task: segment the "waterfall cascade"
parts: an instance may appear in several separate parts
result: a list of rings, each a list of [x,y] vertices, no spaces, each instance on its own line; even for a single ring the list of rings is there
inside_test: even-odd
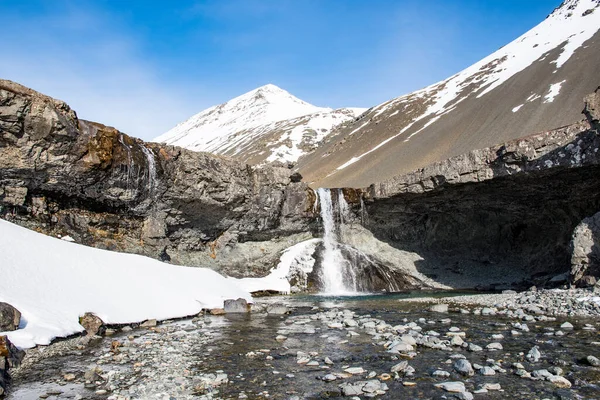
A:
[[[157,180],[156,163],[155,158],[153,152],[144,146],[140,146],[143,152],[146,156],[148,164],[147,189],[149,195],[152,195],[157,184]]]
[[[324,230],[323,242],[324,247],[320,280],[323,286],[321,291],[325,294],[341,295],[346,294],[352,294],[357,292],[357,286],[356,277],[353,269],[351,263],[346,260],[343,255],[338,241],[339,227],[336,223],[336,214],[332,199],[332,193],[330,189],[320,188],[317,191],[320,204]],[[340,189],[337,194],[338,196],[338,206],[337,215],[341,225],[345,219],[348,214],[348,206]]]

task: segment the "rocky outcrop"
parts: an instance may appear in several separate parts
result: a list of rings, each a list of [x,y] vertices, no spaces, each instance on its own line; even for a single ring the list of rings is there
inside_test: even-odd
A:
[[[17,349],[6,336],[0,336],[0,398],[4,396],[10,379],[8,372],[10,368],[14,368],[19,366],[25,354],[23,351]]]
[[[79,243],[107,249],[146,255],[179,264],[210,267],[232,276],[262,276],[277,263],[281,250],[309,237],[315,220],[312,208],[312,191],[303,183],[291,179],[292,172],[286,168],[253,167],[221,157],[189,151],[176,147],[147,143],[130,137],[113,128],[80,119],[66,104],[9,81],[0,80],[0,213],[3,218],[54,236],[69,236]]]
[[[572,250],[570,277],[570,282],[575,285],[585,287],[594,285],[600,276],[600,213],[597,213],[592,216],[584,219],[575,229],[571,246]]]
[[[14,331],[18,328],[21,320],[21,315],[20,311],[8,303],[0,302],[0,332]]]
[[[416,270],[440,284],[452,287],[473,287],[498,288],[547,282],[550,277],[569,270],[571,235],[576,225],[584,218],[600,210],[600,136],[595,126],[585,121],[573,125],[458,156],[371,186],[362,192],[367,216],[365,226],[377,239],[397,249],[418,254],[421,259],[415,262]],[[357,195],[355,190],[344,190],[348,202]],[[354,199],[354,208],[359,212],[358,203]]]

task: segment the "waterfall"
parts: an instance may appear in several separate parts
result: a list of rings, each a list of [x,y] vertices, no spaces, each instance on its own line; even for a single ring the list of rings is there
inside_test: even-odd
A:
[[[142,145],[140,145],[143,152],[146,156],[148,164],[148,170],[147,183],[148,195],[152,195],[156,186],[157,182],[156,163],[155,158],[153,152],[146,147]]]
[[[324,234],[323,238],[324,250],[322,258],[321,276],[320,276],[323,287],[322,290],[325,294],[333,294],[335,295],[356,293],[356,281],[354,272],[351,264],[343,257],[338,240],[337,228],[335,218],[335,212],[330,189],[319,188],[317,192],[320,203],[322,221],[323,219]],[[347,212],[347,204],[341,195],[338,200],[338,215],[343,219],[341,210],[343,209]]]

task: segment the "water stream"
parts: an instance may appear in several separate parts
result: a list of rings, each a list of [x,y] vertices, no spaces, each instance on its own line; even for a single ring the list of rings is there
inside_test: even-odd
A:
[[[324,232],[323,238],[324,250],[322,256],[322,265],[320,278],[322,285],[321,293],[332,295],[357,294],[357,285],[356,278],[351,263],[347,260],[344,257],[339,244],[338,234],[339,228],[336,222],[336,214],[332,199],[332,193],[330,189],[323,188],[319,188],[317,192],[320,203]],[[338,201],[338,210],[337,215],[341,224],[343,224],[344,217],[348,212],[348,206],[344,199],[343,195],[340,190]]]
[[[113,396],[118,399],[318,399],[340,397],[340,384],[367,380],[368,373],[372,373],[390,389],[376,398],[389,399],[430,399],[453,398],[435,386],[438,382],[461,381],[472,391],[485,384],[500,383],[502,390],[480,395],[475,399],[596,399],[600,398],[600,369],[584,365],[578,360],[596,351],[590,343],[597,342],[598,331],[581,329],[587,322],[599,329],[598,320],[570,317],[575,329],[564,332],[563,336],[555,336],[564,320],[528,322],[529,330],[513,334],[515,319],[459,313],[433,313],[422,304],[399,302],[402,297],[445,296],[454,294],[413,292],[393,295],[370,295],[351,297],[302,296],[263,298],[255,307],[286,304],[292,309],[291,315],[271,315],[258,311],[248,314],[229,314],[225,316],[208,316],[161,325],[155,330],[143,329],[119,333],[83,350],[73,349],[35,363],[26,371],[16,374],[8,400],[35,400],[51,392],[64,392],[59,396],[49,396],[50,399],[77,398],[100,400]],[[457,327],[466,334],[465,340],[482,346],[483,351],[471,352],[466,347],[454,346],[447,349],[419,346],[414,357],[406,360],[415,370],[414,375],[395,377],[389,370],[404,359],[384,348],[386,333],[377,329],[381,326],[407,326],[430,338],[449,339],[448,332]],[[561,366],[564,376],[575,383],[572,389],[560,389],[548,381],[527,379],[515,375],[514,363],[522,363],[528,371]],[[475,364],[500,366],[494,376],[474,375],[467,378],[454,371],[452,365],[458,354]],[[211,389],[209,397],[198,397],[198,384],[207,375],[227,374],[227,383]],[[322,379],[328,374],[343,374],[348,367],[362,367],[366,372],[356,375],[341,377],[331,382]],[[359,326],[331,324],[336,316],[350,314]],[[102,371],[96,382],[86,383],[84,372],[97,365]],[[539,346],[542,358],[533,364],[523,356],[535,345]],[[503,343],[503,351],[487,350],[485,345],[494,341]],[[300,363],[300,352],[317,364]],[[73,373],[77,378],[71,382],[64,382],[65,373]],[[435,376],[434,370],[448,371],[449,377]],[[369,321],[376,328],[368,328]]]

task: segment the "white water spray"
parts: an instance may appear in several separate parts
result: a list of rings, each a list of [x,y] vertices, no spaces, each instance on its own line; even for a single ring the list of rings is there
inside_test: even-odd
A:
[[[330,189],[319,188],[317,192],[320,204],[324,230],[323,242],[324,246],[321,273],[321,279],[323,286],[323,294],[337,295],[352,294],[356,293],[356,281],[350,263],[344,258],[339,246],[336,228],[334,208]],[[343,205],[338,201],[340,212],[344,206],[347,211],[347,203],[343,200]],[[338,212],[341,218],[342,213]]]

